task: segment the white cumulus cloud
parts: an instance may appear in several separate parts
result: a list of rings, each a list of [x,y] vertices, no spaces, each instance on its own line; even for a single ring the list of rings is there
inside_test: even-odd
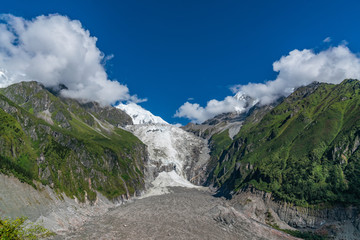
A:
[[[214,99],[207,102],[206,108],[199,105],[200,104],[187,102],[182,105],[176,112],[175,117],[184,117],[189,119],[194,122],[198,123],[202,122],[219,114],[227,112],[242,112],[245,108],[248,102],[244,101],[238,100],[236,96],[227,96],[224,100],[220,101]]]
[[[257,100],[262,104],[268,104],[283,96],[287,96],[293,92],[295,88],[309,84],[315,81],[319,82],[334,83],[338,83],[347,78],[353,78],[360,79],[360,60],[358,56],[350,51],[346,45],[340,45],[335,47],[331,47],[318,53],[308,49],[291,51],[288,55],[282,57],[277,61],[273,63],[273,70],[278,72],[277,79],[263,83],[250,83],[246,85],[237,85],[232,88],[234,93],[239,93]],[[187,102],[178,109],[175,116],[180,117],[185,117],[195,122],[199,123],[220,113],[231,112],[236,108],[248,100],[229,96],[222,101],[212,100],[207,103],[207,106],[203,107],[196,103],[191,103]],[[216,102],[216,107],[213,107],[213,102]],[[228,99],[234,99],[231,101]]]
[[[97,38],[90,35],[89,31],[84,29],[80,21],[68,19],[68,17],[55,14],[56,15],[39,16],[31,20],[27,20],[23,18],[10,15],[0,15],[0,70],[6,71],[9,76],[0,80],[0,87],[4,87],[10,84],[22,81],[29,81],[33,80],[38,81],[49,87],[55,87],[63,83],[68,89],[61,92],[64,96],[81,99],[97,101],[103,104],[109,104],[114,103],[119,100],[130,100],[141,101],[135,96],[130,96],[128,87],[116,81],[109,80],[103,64],[113,56],[106,57],[96,46]]]

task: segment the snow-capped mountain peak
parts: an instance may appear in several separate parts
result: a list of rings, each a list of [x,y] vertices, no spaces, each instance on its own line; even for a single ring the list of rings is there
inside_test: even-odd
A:
[[[249,96],[244,93],[245,92],[240,91],[236,93],[234,97],[237,101],[242,102],[244,103],[243,108],[238,109],[235,107],[236,112],[241,113],[239,112],[244,112],[244,111],[249,109],[255,105],[259,102],[259,99],[256,99]]]
[[[132,119],[134,124],[169,124],[161,118],[161,117],[153,115],[151,112],[143,108],[137,104],[136,103],[132,103],[124,104],[121,103],[115,107],[126,112]]]

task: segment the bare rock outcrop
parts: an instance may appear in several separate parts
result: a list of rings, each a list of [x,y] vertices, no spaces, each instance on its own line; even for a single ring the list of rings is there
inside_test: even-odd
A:
[[[283,229],[294,229],[306,231],[310,231],[336,239],[351,239],[355,240],[360,238],[360,211],[358,207],[352,206],[345,206],[341,205],[317,207],[301,207],[274,199],[271,193],[260,191],[252,187],[244,189],[232,197],[231,203],[236,210],[243,212],[252,218],[265,224],[276,225]]]

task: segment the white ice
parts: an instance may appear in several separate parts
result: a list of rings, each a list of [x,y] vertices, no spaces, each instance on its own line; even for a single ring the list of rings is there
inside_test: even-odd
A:
[[[204,142],[193,134],[189,133],[178,127],[172,125],[156,124],[143,124],[141,125],[130,125],[126,127],[144,143],[148,146],[149,155],[150,161],[148,167],[153,168],[159,168],[168,166],[168,172],[164,171],[159,173],[155,180],[150,181],[153,187],[149,189],[144,196],[150,196],[169,193],[168,187],[176,187],[174,186],[193,188],[199,188],[187,180],[183,169],[190,161],[194,161],[192,151],[195,146],[203,146]],[[171,166],[176,166],[175,169]]]

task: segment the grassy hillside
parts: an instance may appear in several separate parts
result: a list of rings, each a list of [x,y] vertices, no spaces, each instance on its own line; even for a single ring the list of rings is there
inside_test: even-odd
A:
[[[132,134],[117,127],[129,123],[129,117],[119,110],[110,107],[104,108],[95,103],[89,106],[70,99],[64,99],[54,95],[36,82],[16,84],[0,91],[0,171],[7,174],[12,174],[22,180],[36,187],[36,182],[40,182],[53,188],[60,193],[64,192],[69,197],[76,197],[83,202],[86,196],[89,200],[95,200],[97,190],[111,199],[124,195],[132,195],[137,190],[142,190],[144,185],[143,173],[146,156],[146,146]]]
[[[251,121],[252,116],[250,115],[232,144],[223,151],[219,161],[213,172],[213,182],[225,192],[236,191],[243,187],[250,185],[262,190],[271,192],[280,199],[303,205],[329,202],[360,203],[360,93],[360,82],[356,80],[346,80],[339,85],[321,84],[317,83],[298,89],[280,104],[262,117],[261,121]]]

